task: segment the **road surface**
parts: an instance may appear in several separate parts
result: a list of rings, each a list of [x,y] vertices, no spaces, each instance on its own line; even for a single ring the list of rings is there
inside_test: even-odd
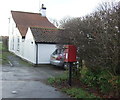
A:
[[[11,64],[3,65],[2,68],[0,66],[0,71],[2,71],[2,98],[70,98],[67,95],[59,91],[55,88],[47,84],[47,78],[56,76],[63,73],[65,71],[62,69],[54,67],[56,66],[46,65],[42,65],[38,67],[36,67],[21,63],[20,62],[21,59],[17,57],[15,55],[9,56],[8,56],[10,63]]]

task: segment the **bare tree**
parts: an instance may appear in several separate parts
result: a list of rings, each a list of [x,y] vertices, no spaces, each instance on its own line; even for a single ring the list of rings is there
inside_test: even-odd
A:
[[[59,21],[55,19],[49,18],[50,22],[52,23],[57,27],[61,26],[59,25]]]
[[[120,32],[119,25],[120,22],[119,17],[119,6],[117,5],[118,4],[113,2],[111,3],[102,3],[95,12],[91,14],[81,18],[72,18],[68,20],[64,20],[61,22],[63,22],[61,26],[64,28],[65,28],[64,33],[66,37],[64,40],[63,37],[64,39],[63,35],[59,36],[60,39],[63,40],[75,45],[78,47],[78,55],[80,59],[84,59],[86,62],[87,66],[93,68],[93,69],[100,68],[108,68],[110,69],[112,73],[116,74],[119,72],[116,73],[116,70],[118,70],[118,64],[120,61],[119,54],[118,56],[120,49],[119,51],[120,46],[119,33]]]

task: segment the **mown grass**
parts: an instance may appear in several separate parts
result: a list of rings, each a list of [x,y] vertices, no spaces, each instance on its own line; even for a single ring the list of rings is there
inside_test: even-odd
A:
[[[2,52],[2,64],[4,65],[5,64],[9,64],[9,61],[7,57],[11,55],[11,53],[9,52]]]
[[[15,56],[17,55],[13,55],[15,54],[9,52],[6,46],[1,43],[0,44],[0,64],[4,64],[2,65],[7,64],[9,64],[8,56],[12,55]],[[19,57],[19,61],[18,61],[21,65],[32,66],[32,64],[27,62],[27,61],[24,60]]]
[[[68,73],[62,75],[58,77],[49,78],[47,82],[55,87],[60,88],[60,90],[66,93],[72,97],[79,98],[97,98],[95,99],[100,98],[117,98],[119,97],[120,85],[120,76],[115,76],[111,74],[111,73],[107,71],[109,70],[100,70],[99,68],[98,72],[94,72],[87,68],[88,67],[84,67],[80,70],[80,74],[81,75],[73,77],[72,80],[72,87],[68,86]],[[77,77],[77,81],[76,78],[76,77]]]
[[[25,65],[31,67],[33,64],[26,61],[20,58],[19,61],[20,64]]]
[[[72,97],[79,98],[99,98],[90,93],[81,88],[77,88],[73,87],[71,88],[65,88],[61,90],[64,92],[65,92]]]
[[[10,51],[9,53],[6,46],[4,45],[2,44],[4,43],[0,43],[0,64],[8,64],[9,62],[7,56],[10,55],[11,55]]]
[[[48,83],[57,88],[58,88],[63,92],[64,92],[74,98],[100,98],[95,96],[93,94],[88,92],[85,90],[84,89],[73,86],[69,87],[71,86],[67,85],[68,83],[67,84],[68,78],[68,72],[65,72],[65,73],[59,76],[55,77],[48,78]]]
[[[0,51],[2,51],[2,43],[0,43]]]
[[[52,77],[48,78],[48,83],[52,85],[55,83],[56,83],[60,84],[61,82],[67,80],[68,79],[67,72],[64,73],[64,74],[54,77]]]

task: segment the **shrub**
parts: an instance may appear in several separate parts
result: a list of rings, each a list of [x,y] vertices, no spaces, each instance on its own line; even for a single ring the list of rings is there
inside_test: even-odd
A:
[[[55,82],[55,78],[53,76],[52,78],[48,78],[48,82],[49,84],[53,84]]]
[[[106,94],[111,92],[115,92],[119,90],[117,89],[120,89],[119,85],[120,83],[120,79],[118,77],[114,76],[107,70],[100,69],[96,71],[94,71],[90,69],[86,68],[88,67],[83,67],[81,71],[81,75],[82,73],[80,80],[84,83],[90,87],[94,88],[92,87],[94,87],[99,89],[102,93],[106,93]]]

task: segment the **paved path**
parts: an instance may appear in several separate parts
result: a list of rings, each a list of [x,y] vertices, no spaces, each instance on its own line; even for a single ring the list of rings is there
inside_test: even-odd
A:
[[[14,66],[7,65],[3,66],[2,69],[2,97],[5,98],[69,98],[68,96],[63,93],[59,92],[56,88],[52,87],[46,83],[47,78],[49,77],[53,77],[57,75],[61,74],[65,71],[59,68],[55,68],[57,67],[49,65],[45,65],[38,67],[33,67],[25,64],[21,64],[19,58],[13,55],[8,57],[10,61],[13,65]]]

